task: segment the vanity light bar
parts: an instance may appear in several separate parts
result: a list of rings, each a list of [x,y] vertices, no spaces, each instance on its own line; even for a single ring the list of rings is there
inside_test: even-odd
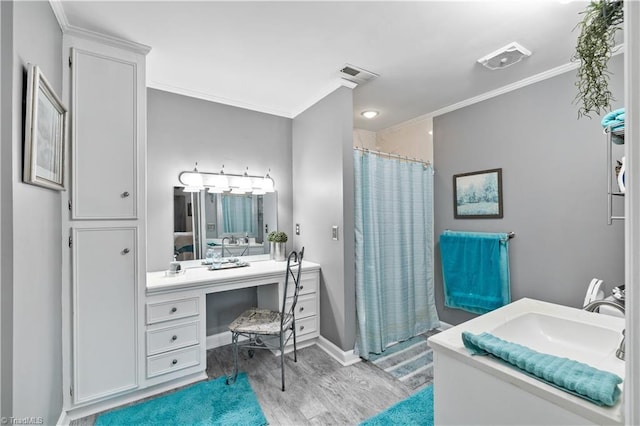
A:
[[[195,171],[184,171],[179,174],[179,182],[185,186],[185,191],[190,192],[196,192],[203,189],[209,189],[209,192],[216,193],[232,192],[235,193],[252,193],[256,195],[262,195],[266,193],[275,192],[274,187],[274,181],[269,174],[262,176],[249,175],[248,173],[240,174],[236,174],[205,172]]]

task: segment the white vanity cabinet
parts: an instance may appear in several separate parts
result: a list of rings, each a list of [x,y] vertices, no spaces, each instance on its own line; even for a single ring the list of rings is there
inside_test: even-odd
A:
[[[186,375],[206,370],[206,348],[204,348],[205,334],[204,324],[205,298],[198,294],[188,294],[154,297],[148,297],[146,305],[146,378],[149,385],[165,381]]]
[[[206,326],[206,296],[209,294],[253,287],[257,289],[258,307],[279,310],[285,297],[284,286],[286,262],[264,261],[250,262],[249,267],[212,271],[202,266],[187,267],[184,274],[169,276],[163,271],[147,273],[146,322],[146,384],[153,385],[198,374],[203,378],[206,368],[206,350],[216,347],[207,345]],[[302,266],[299,298],[296,307],[296,328],[298,348],[313,345],[319,337],[320,296],[320,265],[303,260]],[[213,337],[212,341],[230,343],[231,334],[227,331]],[[286,297],[287,304],[292,303],[293,289],[292,279]],[[291,340],[286,350],[291,350],[293,345]]]
[[[113,52],[99,53],[94,50],[72,47],[70,52],[71,64],[72,133],[71,156],[73,168],[71,189],[72,195],[72,218],[77,219],[134,219],[138,217],[137,205],[138,191],[137,178],[138,137],[137,89],[139,68],[137,54]]]
[[[146,112],[145,56],[149,49],[145,46],[70,29],[63,35],[63,98],[70,111],[69,146],[66,162],[70,170],[67,191],[63,192],[63,232],[68,232],[63,248],[62,311],[63,333],[63,408],[68,413],[105,403],[115,397],[125,395],[145,386],[144,357],[146,263],[145,240],[145,194]]]
[[[302,342],[319,337],[319,314],[320,310],[319,283],[319,274],[314,272],[306,272],[301,274],[300,291],[295,311],[296,325],[296,334],[297,342]],[[294,288],[290,286],[287,292],[287,307],[291,306],[293,299]]]
[[[137,365],[136,352],[137,330],[135,325],[137,321],[138,299],[135,275],[136,227],[124,227],[115,229],[89,228],[74,229],[72,251],[73,264],[72,279],[73,320],[72,329],[74,402],[81,403],[135,388],[138,382],[136,373]]]

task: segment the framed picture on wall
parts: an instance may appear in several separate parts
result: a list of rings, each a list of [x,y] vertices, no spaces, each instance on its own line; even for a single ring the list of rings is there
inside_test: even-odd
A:
[[[503,218],[502,181],[502,168],[459,174],[453,176],[454,214],[455,219],[472,218]]]
[[[64,190],[64,162],[66,143],[66,121],[67,111],[38,66],[28,63],[27,77],[24,157],[23,182],[60,191]]]

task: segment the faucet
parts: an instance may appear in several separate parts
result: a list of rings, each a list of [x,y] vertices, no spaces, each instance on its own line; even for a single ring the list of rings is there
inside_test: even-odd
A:
[[[609,306],[618,309],[625,316],[625,307],[618,303],[611,301],[602,299],[593,301],[583,307],[584,311],[593,312],[601,306]],[[616,357],[622,360],[626,359],[625,358],[625,331],[623,328],[622,335],[622,339],[620,343],[619,347],[616,351]]]
[[[229,237],[223,237],[221,240],[221,257],[224,258],[224,253],[225,255],[224,248],[224,241],[227,240],[231,241]]]

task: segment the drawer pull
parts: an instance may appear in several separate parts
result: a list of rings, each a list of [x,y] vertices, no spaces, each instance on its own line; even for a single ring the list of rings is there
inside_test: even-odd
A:
[[[299,311],[302,312],[304,309],[304,307],[300,307]]]
[[[300,290],[304,289],[304,286],[302,285],[301,284],[299,288]]]
[[[124,248],[122,252],[123,254],[127,254],[130,253],[130,249],[128,248]]]
[[[173,335],[171,339],[172,341],[176,341],[178,337],[177,335]]]
[[[176,365],[178,362],[178,360],[177,359],[173,359],[172,361],[172,365]]]
[[[173,313],[177,312],[177,308],[176,307],[172,307],[170,311],[172,313]]]
[[[129,197],[130,193],[127,191],[126,191],[122,193],[121,196],[122,198],[126,198]]]
[[[300,331],[304,330],[305,326],[304,328],[304,325],[301,325],[300,327]]]

